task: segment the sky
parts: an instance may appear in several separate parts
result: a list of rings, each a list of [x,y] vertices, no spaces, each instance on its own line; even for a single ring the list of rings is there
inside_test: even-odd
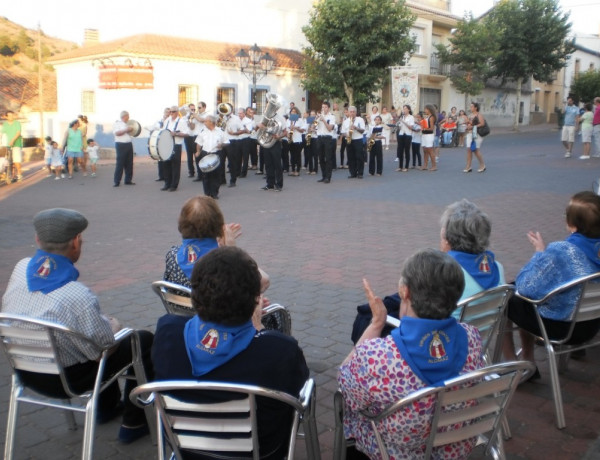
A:
[[[228,0],[221,4],[226,5],[226,11],[217,6],[221,3],[207,0],[180,0],[166,3],[162,0],[127,1],[115,0],[73,2],[65,0],[26,0],[12,1],[4,0],[0,9],[0,16],[31,29],[36,29],[39,24],[46,35],[64,39],[81,44],[83,40],[83,28],[99,29],[101,42],[142,33],[150,33],[244,43],[258,42],[269,45],[275,33],[281,30],[281,24],[274,24],[261,8],[265,6],[272,8],[287,0]],[[600,34],[600,0],[559,0],[563,11],[571,11],[572,31],[580,34]],[[453,13],[461,17],[466,10],[472,10],[476,16],[483,13],[493,5],[493,0],[451,0]],[[288,18],[288,26],[296,26],[292,13]],[[297,2],[304,5],[309,2]]]

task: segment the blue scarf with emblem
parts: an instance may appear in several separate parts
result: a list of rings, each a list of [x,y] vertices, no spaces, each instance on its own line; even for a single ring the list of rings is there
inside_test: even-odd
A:
[[[590,238],[585,236],[578,232],[574,232],[565,240],[581,249],[589,260],[597,266],[600,271],[600,239]]]
[[[490,251],[485,251],[480,254],[473,254],[451,250],[447,253],[456,260],[467,273],[485,290],[498,286],[500,278],[500,273],[498,267],[495,262],[495,255]]]
[[[457,376],[464,366],[468,355],[468,336],[463,327],[453,318],[438,320],[408,317],[402,317],[400,326],[392,331],[391,335],[403,358],[418,377],[430,386],[442,386],[445,380]]]
[[[45,295],[59,288],[72,281],[76,281],[79,277],[79,273],[71,260],[64,256],[51,253],[38,249],[27,265],[26,276],[29,292],[41,291]]]
[[[205,322],[197,315],[186,323],[184,330],[184,339],[189,360],[192,367],[192,374],[198,377],[207,373],[227,362],[249,346],[256,332],[251,320],[239,326],[226,326],[210,322]]]
[[[212,238],[204,238],[202,239],[183,239],[182,245],[178,248],[176,259],[177,263],[186,276],[191,279],[192,272],[196,261],[209,252],[219,247],[216,239]]]

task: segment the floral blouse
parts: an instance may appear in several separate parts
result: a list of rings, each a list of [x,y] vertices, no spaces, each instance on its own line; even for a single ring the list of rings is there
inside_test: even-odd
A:
[[[373,431],[368,420],[361,415],[359,411],[369,408],[370,412],[379,412],[397,400],[427,386],[411,369],[408,364],[402,357],[392,337],[388,337],[369,340],[356,347],[355,354],[349,362],[341,366],[338,377],[338,383],[345,401],[344,429],[346,438],[354,438],[358,449],[366,454],[372,459],[381,459]],[[430,432],[430,419],[434,409],[433,398],[417,407],[414,406],[398,412],[382,421],[379,430],[388,449],[391,460],[407,459],[416,460],[424,457],[426,442]],[[470,372],[484,366],[481,338],[476,328],[466,324],[460,324],[467,331],[469,352],[461,374]],[[462,459],[468,456],[475,444],[475,439],[434,448],[432,459]]]

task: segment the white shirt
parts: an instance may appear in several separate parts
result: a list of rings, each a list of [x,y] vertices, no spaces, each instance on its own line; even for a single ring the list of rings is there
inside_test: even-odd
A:
[[[244,138],[252,137],[252,132],[254,131],[255,127],[254,121],[253,119],[246,116],[242,119],[242,124],[245,129],[249,131],[249,132],[242,135],[240,137]],[[253,137],[256,138],[256,136]]]
[[[320,118],[320,116],[316,116],[319,121],[317,125],[317,136],[333,136],[334,134],[333,129],[329,130],[325,123]],[[335,125],[336,124],[334,115],[330,113],[326,114],[322,114],[322,116],[329,125]]]
[[[172,132],[186,132],[186,127],[185,129],[186,122],[178,117],[174,119],[172,117],[168,117],[165,121],[164,125],[164,129],[166,129]],[[175,136],[173,138],[175,145],[183,145],[183,137]]]
[[[292,142],[295,143],[301,143],[302,141],[302,136],[308,127],[308,125],[305,119],[301,118],[294,122],[289,121],[290,125],[290,130],[292,125],[293,126],[304,131],[299,131],[296,129],[293,130],[293,137]]]
[[[213,130],[206,128],[198,135],[196,139],[196,143],[201,146],[201,150],[203,150],[209,153],[213,153],[218,152],[219,148],[218,144],[225,144],[229,142],[224,132],[220,129],[215,127]]]
[[[393,119],[392,115],[388,112],[389,113],[383,114],[381,115],[382,121],[384,128],[385,131],[390,131],[391,129],[392,128],[387,125],[392,123]]]
[[[113,133],[115,137],[115,142],[120,143],[128,143],[132,141],[132,139],[129,133],[127,131],[126,133],[121,135],[117,135],[116,132],[122,131],[127,129],[128,125],[124,122],[121,120],[116,120],[113,126]]]
[[[402,116],[398,122],[398,135],[405,135],[412,136],[413,132],[411,128],[414,124],[414,118],[413,116],[409,114],[410,115],[402,115]],[[407,127],[404,123],[408,124],[408,126]]]
[[[237,140],[241,139],[241,135],[235,134],[231,134],[243,129],[242,120],[236,115],[232,115],[227,122],[226,127],[226,132],[228,136],[229,140]]]
[[[352,134],[352,140],[363,139],[363,132],[358,132],[357,128],[363,130],[365,129],[365,124],[362,118],[358,116],[354,118],[352,126],[353,133]],[[349,131],[351,124],[350,126],[351,119],[347,118],[342,125],[342,134],[347,135]]]
[[[200,133],[201,129],[201,123],[196,120],[197,119],[191,118],[191,114],[190,116],[189,114],[185,121],[186,130],[188,135],[193,137],[198,135]],[[191,130],[189,126],[190,120],[194,124],[194,128],[192,129]]]

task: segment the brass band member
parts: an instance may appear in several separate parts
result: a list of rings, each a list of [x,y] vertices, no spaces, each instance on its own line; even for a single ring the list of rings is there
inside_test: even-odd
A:
[[[351,140],[350,141],[347,146],[349,169],[349,174],[348,178],[357,178],[362,179],[364,171],[363,142],[363,134],[365,131],[365,123],[363,119],[357,115],[357,110],[355,106],[348,107],[349,115],[342,125],[342,134]]]
[[[178,116],[179,112],[178,106],[172,106],[170,110],[170,117],[166,120],[164,128],[168,130],[173,138],[174,142],[173,152],[170,158],[165,162],[163,167],[165,182],[162,191],[173,191],[177,190],[180,178],[181,163],[181,159],[183,140],[186,135],[187,131],[185,126],[186,122]]]
[[[217,117],[213,115],[208,115],[205,119],[205,129],[197,136],[196,141],[197,147],[196,156],[199,161],[208,154],[216,154],[220,156],[224,146],[228,141],[224,132],[215,126]],[[204,194],[218,200],[220,184],[221,186],[221,171],[224,167],[224,160],[220,164],[214,171],[203,173],[203,186]]]
[[[317,118],[318,122],[317,127],[317,148],[322,174],[322,178],[317,182],[329,183],[331,179],[334,152],[336,139],[334,138],[335,132],[335,116],[330,113],[330,103],[327,101],[323,101],[321,109],[321,113]]]
[[[291,170],[288,176],[299,176],[301,167],[301,153],[303,144],[302,140],[303,134],[306,130],[307,126],[306,122],[300,115],[300,110],[296,107],[291,109],[289,122],[290,126],[289,130],[291,134],[290,153],[291,151]]]
[[[194,155],[196,150],[195,145],[195,140],[200,128],[198,123],[195,119],[194,116],[196,109],[194,104],[190,103],[187,107],[188,112],[185,119],[185,126],[187,133],[184,138],[184,142],[186,150],[187,159],[188,175],[191,178],[195,176]]]
[[[194,121],[196,134],[196,138],[205,128],[204,121],[206,116],[208,115],[206,109],[206,103],[200,100],[197,105],[197,112],[192,113],[192,117]],[[202,182],[202,172],[199,166],[199,160],[194,154],[194,158],[196,173],[196,178],[192,180],[195,182]],[[195,152],[196,150],[195,144],[192,150]]]

